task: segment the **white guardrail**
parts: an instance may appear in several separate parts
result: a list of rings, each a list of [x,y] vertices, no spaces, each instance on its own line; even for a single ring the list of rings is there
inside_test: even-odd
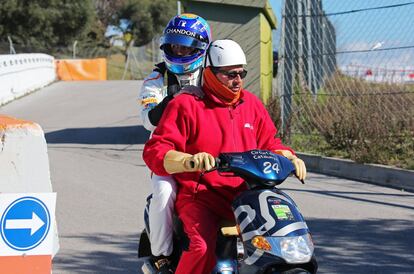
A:
[[[29,54],[22,54],[0,55],[0,106],[22,96],[30,92],[45,86],[56,80],[56,73],[54,57],[46,54],[38,54],[33,53]]]

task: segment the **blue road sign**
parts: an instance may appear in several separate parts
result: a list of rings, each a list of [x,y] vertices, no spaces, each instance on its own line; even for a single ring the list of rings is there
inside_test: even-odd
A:
[[[27,196],[17,199],[8,206],[1,217],[0,226],[0,234],[5,243],[12,249],[20,251],[26,251],[37,247],[46,237],[49,231],[50,225],[50,214],[48,209],[42,201],[34,197]]]

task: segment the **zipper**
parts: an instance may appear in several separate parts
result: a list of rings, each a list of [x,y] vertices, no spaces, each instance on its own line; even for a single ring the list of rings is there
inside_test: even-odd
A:
[[[196,200],[196,197],[198,193],[199,183],[200,185],[199,181],[198,181],[194,190],[193,195],[193,200]]]
[[[228,108],[231,122],[231,126],[232,132],[231,136],[234,138],[232,138],[233,144],[233,151],[236,151],[236,144],[234,136],[235,138],[235,130],[234,115],[233,111],[232,106],[229,106]]]
[[[195,188],[193,192],[193,200],[196,200],[196,196],[197,196],[200,183],[201,180],[204,175],[204,172],[202,172],[199,177]]]

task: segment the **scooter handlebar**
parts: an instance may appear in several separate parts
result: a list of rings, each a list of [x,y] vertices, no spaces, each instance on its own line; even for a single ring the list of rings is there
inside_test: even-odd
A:
[[[228,172],[229,170],[228,171],[229,166],[228,163],[219,157],[215,157],[215,166],[212,168],[208,170],[203,171],[203,175],[204,173],[208,173],[216,170],[220,172]],[[189,160],[189,164],[192,169],[195,167],[195,163],[194,160]],[[305,184],[304,180],[299,179],[294,172],[291,173],[303,184]]]

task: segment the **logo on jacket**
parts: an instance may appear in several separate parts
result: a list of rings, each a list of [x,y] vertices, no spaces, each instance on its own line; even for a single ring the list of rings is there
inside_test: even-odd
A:
[[[245,123],[244,126],[244,128],[250,128],[252,131],[254,129],[253,125],[252,125],[249,123]]]

